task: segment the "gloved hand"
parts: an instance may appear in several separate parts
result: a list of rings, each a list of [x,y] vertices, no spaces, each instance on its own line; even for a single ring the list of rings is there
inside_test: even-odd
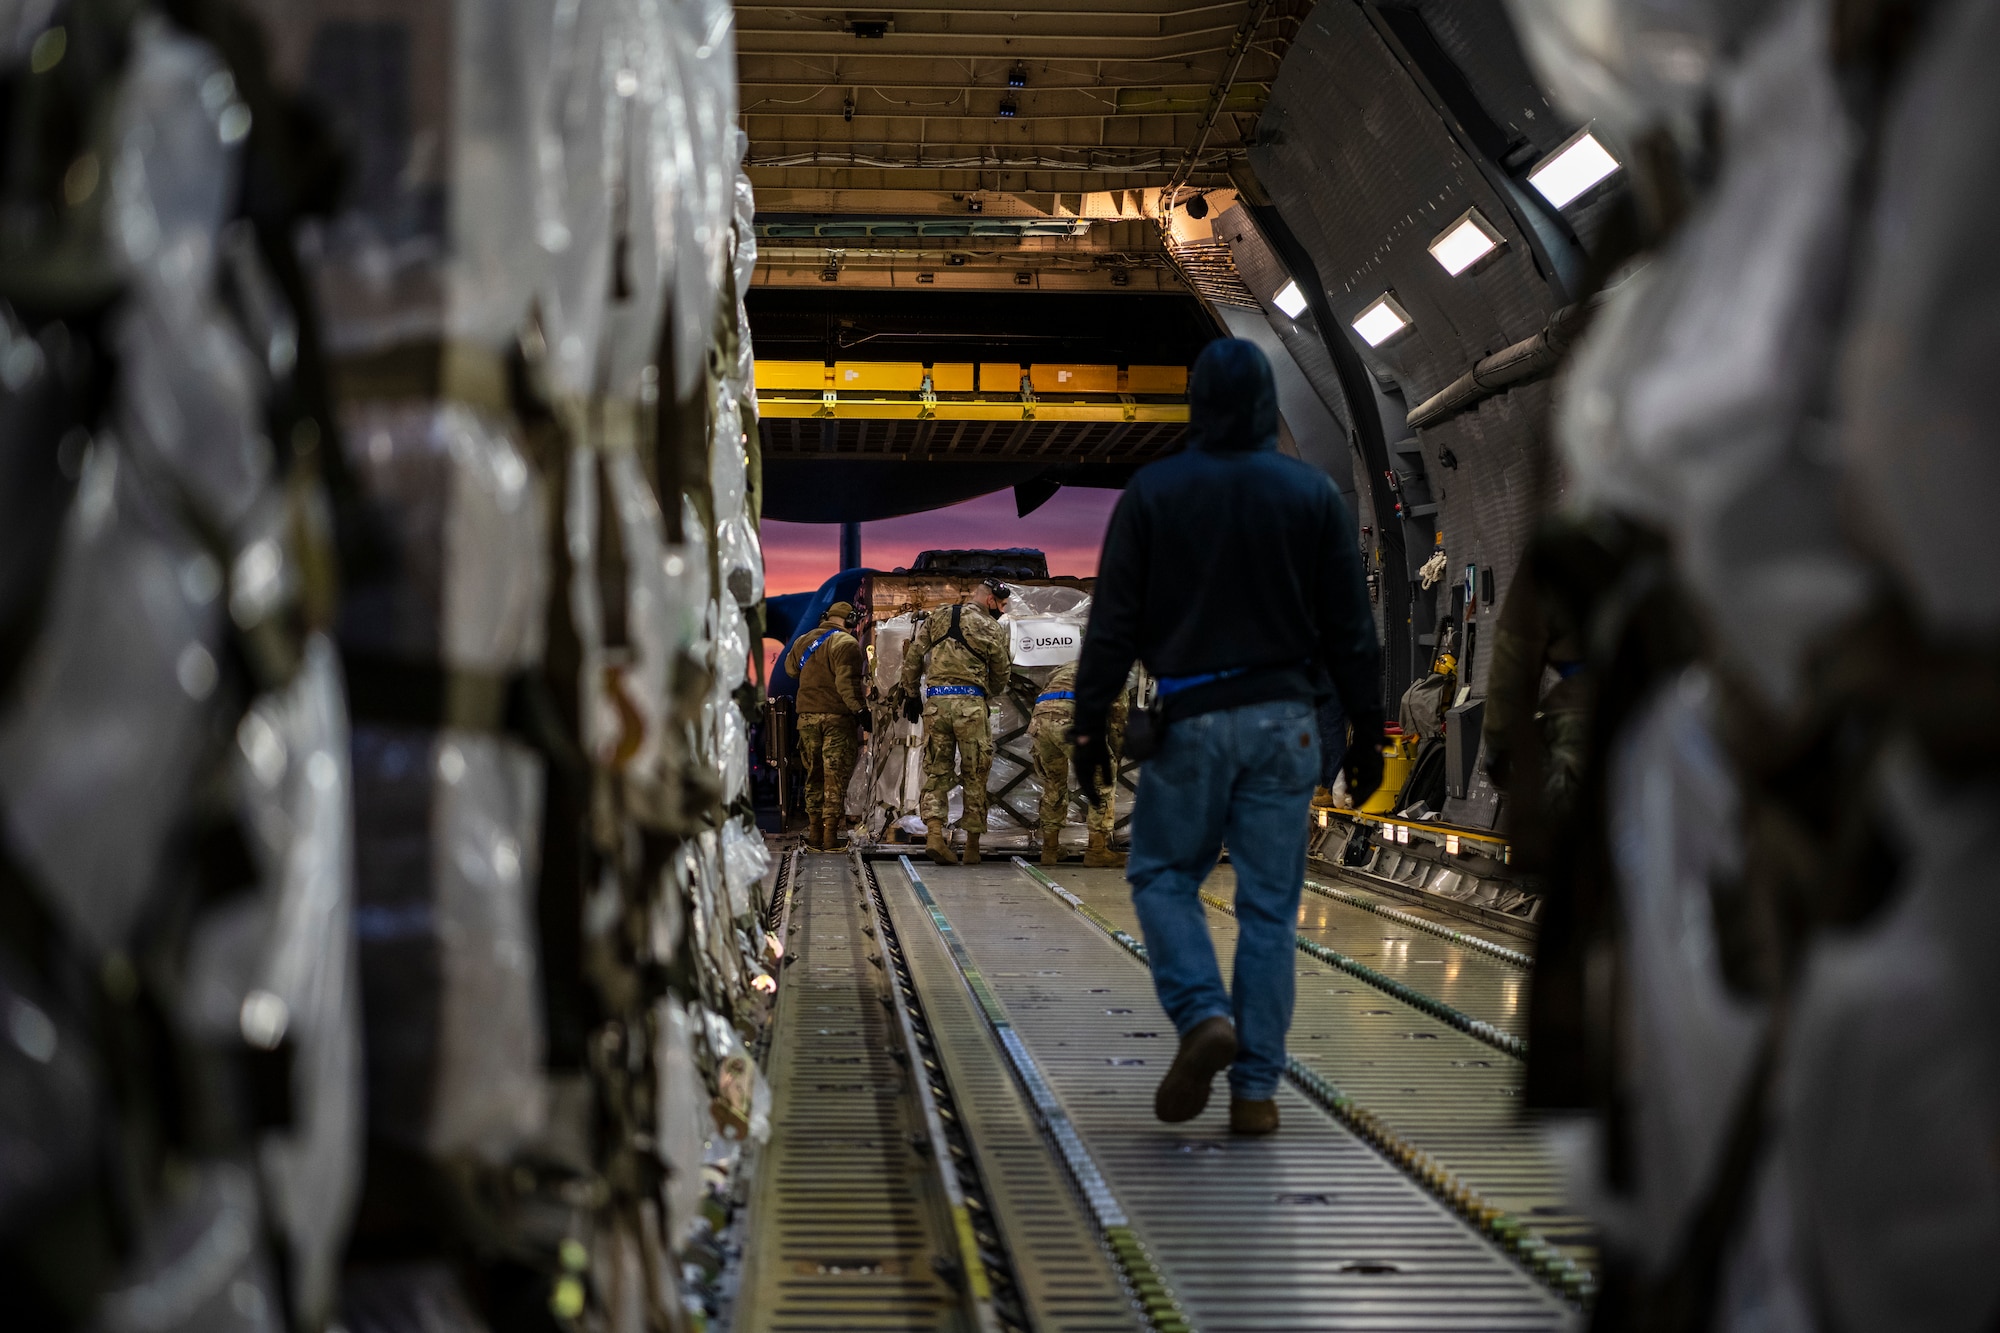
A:
[[[902,706],[902,712],[905,719],[911,723],[920,723],[922,716],[922,700],[913,695],[904,699]]]
[[[1109,786],[1113,776],[1110,752],[1106,740],[1101,736],[1080,735],[1072,728],[1069,737],[1073,753],[1073,758],[1086,800],[1094,807],[1102,804],[1102,793]]]
[[[859,731],[865,735],[872,735],[872,709],[865,707],[856,714]]]
[[[1383,719],[1379,713],[1366,713],[1351,718],[1351,739],[1344,754],[1343,769],[1347,794],[1354,808],[1358,809],[1365,804],[1381,786],[1384,774],[1384,761],[1381,749],[1383,734]]]

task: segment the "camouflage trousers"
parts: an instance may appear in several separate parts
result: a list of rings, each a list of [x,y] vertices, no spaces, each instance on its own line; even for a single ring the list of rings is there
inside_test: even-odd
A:
[[[856,719],[842,714],[805,713],[798,716],[797,727],[800,754],[804,768],[804,806],[809,823],[842,819],[847,789],[858,760],[859,734]]]
[[[948,793],[955,784],[963,786],[963,814],[957,825],[972,832],[985,832],[988,806],[987,786],[993,758],[993,746],[986,699],[978,696],[940,696],[925,698],[923,709],[924,741],[923,779],[919,810],[924,821],[945,820],[948,814]],[[959,777],[954,773],[955,756]]]
[[[1066,736],[1073,722],[1073,704],[1038,707],[1031,717],[1029,731],[1036,775],[1042,787],[1038,821],[1043,834],[1058,831],[1065,822],[1072,768],[1071,751]],[[1107,736],[1114,772],[1113,782],[1103,790],[1103,801],[1098,805],[1090,807],[1086,822],[1090,830],[1109,839],[1115,827],[1115,771],[1121,750],[1127,712],[1121,701],[1107,720]]]

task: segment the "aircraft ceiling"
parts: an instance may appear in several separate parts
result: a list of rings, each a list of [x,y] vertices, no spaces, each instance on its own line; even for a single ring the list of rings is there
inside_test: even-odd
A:
[[[1625,246],[1634,204],[1621,172],[1556,203],[1531,180],[1582,135],[1537,87],[1499,0],[1343,0],[1169,4],[1130,0],[998,6],[946,0],[914,11],[740,7],[744,110],[759,205],[760,268],[749,305],[761,355],[820,357],[838,359],[959,359],[984,342],[990,361],[1190,364],[1201,343],[1232,328],[1290,360],[1326,410],[1302,414],[1286,440],[1348,487],[1384,571],[1382,624],[1395,678],[1414,669],[1443,586],[1410,592],[1409,575],[1449,545],[1454,589],[1464,566],[1505,586],[1526,519],[1552,482],[1536,429],[1564,315]],[[842,502],[893,513],[1030,477],[1023,497],[1056,481],[1113,483],[1180,434],[960,426],[856,421],[845,403],[819,420],[765,421],[769,512],[824,512]],[[1467,389],[1474,368],[1508,349],[1526,351],[1516,383]],[[1485,251],[1454,271],[1434,248],[1457,227]],[[1408,413],[1450,386],[1453,407],[1417,430]],[[1360,335],[1372,315],[1380,346]]]

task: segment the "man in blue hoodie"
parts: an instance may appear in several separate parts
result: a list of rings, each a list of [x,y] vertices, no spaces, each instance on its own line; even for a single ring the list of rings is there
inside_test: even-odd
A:
[[[1267,1135],[1279,1126],[1276,1101],[1294,1000],[1294,931],[1303,880],[1309,812],[1323,745],[1343,747],[1348,791],[1358,806],[1381,784],[1383,715],[1376,641],[1354,524],[1329,476],[1276,450],[1277,408],[1272,370],[1259,348],[1245,340],[1219,340],[1203,350],[1192,375],[1190,445],[1138,472],[1121,497],[1107,533],[1076,685],[1074,744],[1086,792],[1096,791],[1090,775],[1108,766],[1105,720],[1135,658],[1158,680],[1165,732],[1158,751],[1142,766],[1127,874],[1149,952],[1158,996],[1180,1035],[1179,1052],[1155,1094],[1155,1114],[1169,1123],[1192,1119],[1206,1108],[1214,1075],[1230,1066],[1232,1131]],[[1232,992],[1224,986],[1198,891],[1227,844],[1235,874],[1239,931]],[[1350,734],[1320,737],[1315,703],[1336,696]]]

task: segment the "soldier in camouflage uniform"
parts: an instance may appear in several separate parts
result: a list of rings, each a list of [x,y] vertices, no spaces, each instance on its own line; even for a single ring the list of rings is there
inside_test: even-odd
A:
[[[944,833],[948,792],[954,784],[954,755],[963,792],[963,815],[958,824],[966,833],[965,864],[978,864],[980,838],[987,824],[987,784],[994,752],[987,703],[1006,689],[1012,660],[1008,633],[995,621],[1010,593],[1005,584],[988,578],[975,589],[971,601],[933,611],[916,631],[904,655],[898,689],[907,719],[924,722],[924,777],[919,809],[927,830],[926,851],[938,864],[958,864]]]
[[[1073,722],[1076,663],[1059,666],[1039,693],[1030,722],[1029,733],[1035,760],[1035,770],[1042,787],[1040,810],[1042,865],[1054,865],[1059,859],[1059,836],[1069,798],[1071,751],[1068,735]],[[1101,791],[1101,801],[1090,805],[1088,817],[1089,841],[1083,864],[1090,868],[1116,868],[1124,866],[1126,857],[1112,850],[1110,843],[1115,823],[1115,779]],[[1112,771],[1115,775],[1128,712],[1127,695],[1118,696],[1106,721]]]
[[[858,759],[860,729],[866,725],[864,652],[848,628],[854,609],[847,601],[830,605],[819,625],[798,636],[786,653],[785,668],[798,682],[796,705],[799,748],[805,770],[804,801],[808,823],[807,843],[814,850],[834,850],[843,816],[846,791]]]

